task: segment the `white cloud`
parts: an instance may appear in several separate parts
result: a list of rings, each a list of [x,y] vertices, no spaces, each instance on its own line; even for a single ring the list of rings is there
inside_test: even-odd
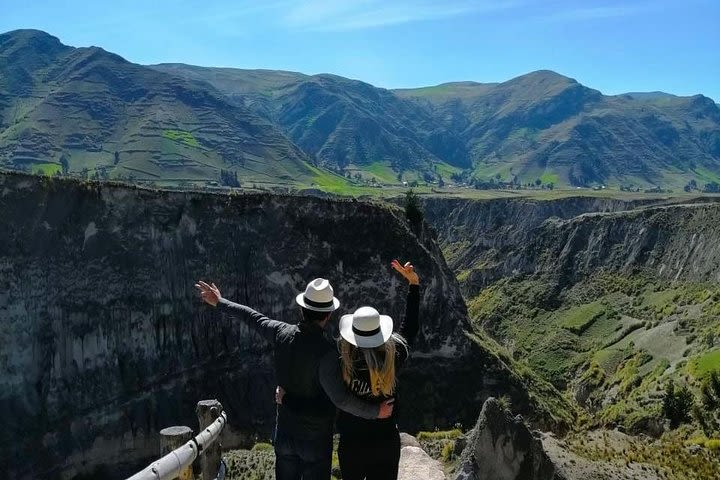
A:
[[[593,7],[571,9],[558,11],[545,17],[552,20],[574,21],[622,17],[639,13],[647,9],[647,6],[643,6],[637,5],[633,6],[625,5],[619,5],[615,6]]]
[[[516,0],[498,1],[484,1],[452,0],[437,1],[421,0],[312,0],[305,2],[301,2],[290,9],[284,18],[284,22],[288,27],[317,31],[336,31],[355,30],[452,17],[464,14],[487,12],[513,8],[522,3]]]

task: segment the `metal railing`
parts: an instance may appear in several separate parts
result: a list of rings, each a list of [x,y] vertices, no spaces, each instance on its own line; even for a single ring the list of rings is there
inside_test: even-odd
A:
[[[224,478],[224,471],[221,460],[221,450],[218,439],[227,422],[227,415],[222,410],[222,405],[216,400],[205,400],[198,403],[196,411],[200,425],[200,433],[183,443],[193,433],[188,427],[171,427],[161,431],[161,454],[165,455],[155,461],[139,472],[126,480],[193,480],[193,462],[200,457],[199,463],[203,480],[215,480],[219,475]]]

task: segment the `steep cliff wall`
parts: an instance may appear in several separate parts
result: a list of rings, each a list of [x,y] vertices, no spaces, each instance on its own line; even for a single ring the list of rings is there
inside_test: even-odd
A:
[[[576,197],[555,200],[507,199],[485,201],[432,199],[427,199],[422,203],[426,218],[434,227],[449,265],[460,277],[462,290],[471,297],[485,286],[503,277],[517,273],[530,273],[539,268],[555,269],[557,257],[567,242],[572,242],[575,250],[580,248],[581,237],[594,242],[586,248],[612,249],[618,255],[636,255],[638,247],[643,250],[658,248],[648,236],[653,231],[665,231],[660,235],[659,242],[671,232],[677,232],[677,253],[686,251],[683,245],[700,228],[710,228],[689,219],[710,207],[719,199],[710,197],[694,199],[681,206],[666,209],[653,207],[671,206],[675,200],[662,198],[630,201],[605,198]],[[643,245],[638,245],[629,229],[626,237],[616,237],[615,224],[627,229],[634,225],[644,240]],[[576,266],[581,269],[588,266],[581,258]],[[591,232],[595,227],[606,230],[605,234]],[[575,264],[568,260],[568,268],[574,268]],[[679,223],[674,224],[672,218],[677,218]],[[637,266],[632,257],[630,264]],[[669,275],[670,270],[665,269],[664,274]],[[619,262],[616,256],[611,262]],[[597,235],[605,235],[601,240]]]
[[[504,269],[525,272],[553,272],[563,277],[565,282],[572,283],[600,270],[609,270],[628,274],[643,271],[656,277],[670,280],[709,281],[720,281],[720,203],[657,206],[616,213],[585,214],[569,220],[550,219],[538,229],[534,240],[507,257]]]
[[[404,309],[405,284],[388,268],[392,258],[413,259],[422,277],[422,327],[416,351],[402,382],[402,421],[409,430],[471,421],[486,396],[509,394],[520,410],[529,411],[531,403],[521,381],[496,357],[469,340],[466,309],[455,279],[431,236],[415,237],[396,208],[357,202],[263,195],[221,195],[191,192],[152,191],[116,185],[82,184],[30,176],[0,174],[0,455],[0,464],[10,478],[65,478],[92,472],[116,479],[157,453],[157,430],[176,423],[194,426],[193,411],[197,399],[218,397],[226,407],[234,434],[226,438],[226,446],[238,445],[256,433],[267,436],[273,422],[271,350],[242,323],[232,323],[201,303],[192,286],[197,278],[209,279],[221,286],[224,296],[253,306],[275,318],[294,322],[299,314],[292,298],[313,277],[324,276],[332,280],[345,312],[369,302],[399,319]]]

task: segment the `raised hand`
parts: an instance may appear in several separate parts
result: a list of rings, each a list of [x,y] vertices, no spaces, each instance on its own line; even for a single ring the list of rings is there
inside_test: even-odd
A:
[[[200,280],[195,286],[200,292],[202,299],[207,303],[213,306],[217,305],[222,297],[220,291],[214,283],[209,284]]]
[[[380,408],[379,413],[377,419],[384,419],[389,418],[392,414],[394,405],[394,398],[385,401],[380,404]]]
[[[396,259],[391,262],[391,266],[397,271],[412,285],[419,285],[419,278],[417,274],[414,269],[414,267],[411,262],[407,262],[403,265]]]
[[[282,401],[285,394],[285,390],[280,385],[276,386],[275,395],[275,401],[278,405],[282,404]]]

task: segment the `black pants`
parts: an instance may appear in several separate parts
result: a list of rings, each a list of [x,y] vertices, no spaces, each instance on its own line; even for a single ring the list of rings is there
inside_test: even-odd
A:
[[[277,432],[275,436],[274,447],[276,456],[275,477],[278,480],[329,480],[331,475],[332,453],[332,437],[315,439],[297,438]]]
[[[345,435],[341,435],[338,450],[339,462],[343,480],[397,480],[400,452],[400,439],[399,432],[395,431],[377,438],[349,438]]]

